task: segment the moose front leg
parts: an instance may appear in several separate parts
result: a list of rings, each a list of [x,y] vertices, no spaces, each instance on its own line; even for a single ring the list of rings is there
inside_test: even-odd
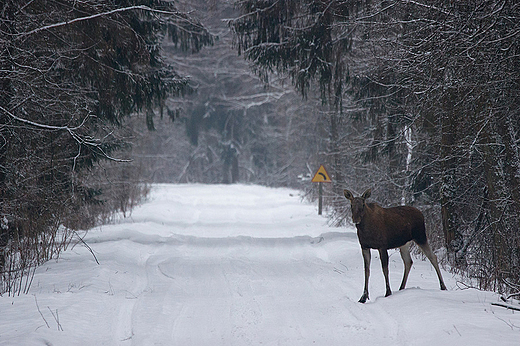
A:
[[[364,271],[365,279],[363,295],[361,297],[359,301],[361,303],[365,303],[368,298],[369,300],[368,283],[369,285],[370,268],[371,256],[370,249],[368,248],[362,248],[362,253],[364,261]]]
[[[386,288],[386,292],[385,297],[387,297],[392,294],[389,282],[389,269],[388,271],[389,258],[388,254],[387,249],[379,249],[380,258],[381,260],[382,270],[385,278]]]

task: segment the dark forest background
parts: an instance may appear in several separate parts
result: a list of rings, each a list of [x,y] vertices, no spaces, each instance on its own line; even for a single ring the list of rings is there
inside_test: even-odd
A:
[[[520,292],[520,3],[504,0],[461,2],[445,1],[221,0],[165,1],[155,0],[85,1],[51,0],[26,1],[6,0],[0,7],[0,244],[3,292],[22,293],[30,283],[31,273],[37,264],[58,255],[71,242],[82,241],[79,231],[110,220],[117,211],[126,215],[145,196],[150,183],[252,183],[301,189],[309,199],[315,198],[317,188],[308,180],[322,163],[334,181],[324,189],[331,225],[348,224],[348,202],[341,196],[344,188],[360,193],[372,187],[372,199],[385,206],[411,204],[424,211],[430,239],[448,267],[466,277],[469,285],[510,293]]]
[[[254,65],[260,76],[267,79],[273,74],[288,75],[297,90],[304,95],[320,90],[321,99],[330,109],[328,158],[334,181],[333,191],[337,197],[344,185],[361,192],[371,186],[375,191],[375,199],[385,205],[412,204],[425,211],[429,224],[430,237],[446,251],[446,258],[451,267],[470,277],[480,288],[518,291],[520,282],[520,235],[519,231],[520,193],[520,136],[520,3],[513,1],[329,1],[239,1],[242,15],[231,23],[236,36],[236,46],[241,54]],[[333,208],[341,213],[344,207],[333,202]]]

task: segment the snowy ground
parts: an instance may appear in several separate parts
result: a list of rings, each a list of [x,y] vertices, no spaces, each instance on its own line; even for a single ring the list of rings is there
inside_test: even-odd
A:
[[[297,191],[254,186],[156,185],[149,200],[134,211],[131,217],[116,223],[91,230],[86,238],[99,260],[99,266],[85,247],[78,245],[64,253],[59,261],[52,261],[38,269],[29,295],[16,297],[0,297],[0,345],[240,345],[493,345],[520,345],[520,314],[489,304],[499,300],[495,294],[469,289],[457,289],[456,279],[444,271],[448,291],[440,291],[434,270],[429,263],[416,257],[406,290],[397,292],[403,268],[399,253],[391,251],[390,272],[393,295],[384,299],[384,284],[377,253],[373,252],[370,292],[372,300],[363,305],[357,302],[362,292],[363,280],[362,258],[354,229],[328,228],[325,218],[317,216],[315,206],[302,203]]]

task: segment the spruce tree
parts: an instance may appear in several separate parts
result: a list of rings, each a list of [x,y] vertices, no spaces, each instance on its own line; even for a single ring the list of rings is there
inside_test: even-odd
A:
[[[182,95],[190,90],[188,79],[180,75],[163,61],[161,47],[163,40],[171,40],[183,49],[195,52],[212,41],[212,37],[200,23],[177,10],[173,2],[160,0],[95,0],[79,1],[65,0],[53,1],[39,0],[31,1],[7,0],[0,5],[0,218],[0,271],[3,267],[8,244],[14,242],[22,243],[8,248],[23,250],[26,242],[30,253],[28,266],[39,263],[56,254],[63,244],[55,238],[59,227],[75,228],[78,210],[85,204],[102,202],[98,197],[101,192],[85,186],[80,178],[99,160],[126,161],[112,156],[113,151],[127,145],[127,140],[117,131],[125,118],[133,114],[145,114],[148,128],[153,129],[153,114],[164,111],[165,98],[174,95]]]

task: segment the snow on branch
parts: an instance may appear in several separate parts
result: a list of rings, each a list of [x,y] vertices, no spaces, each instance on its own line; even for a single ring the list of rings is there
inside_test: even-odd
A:
[[[67,131],[76,142],[83,145],[94,148],[102,154],[106,158],[112,161],[119,162],[131,162],[131,160],[122,159],[114,158],[109,155],[102,149],[100,145],[100,141],[90,137],[84,137],[76,133],[76,130],[80,129],[86,122],[88,116],[83,120],[81,124],[75,127],[63,126],[56,126],[44,124],[21,118],[13,114],[6,109],[0,106],[0,110],[6,114],[11,118],[15,120],[23,123],[29,125],[42,129],[54,131]]]
[[[27,32],[18,33],[14,36],[23,37],[37,33],[41,31],[68,25],[77,22],[89,20],[100,17],[110,15],[115,13],[136,10],[142,10],[157,13],[175,16],[182,20],[188,21],[187,18],[182,17],[179,12],[167,11],[163,10],[153,9],[147,6],[143,5],[137,5],[133,6],[120,8],[88,16],[76,18],[71,20],[66,21],[52,24],[37,28]],[[189,22],[194,25],[196,24]]]
[[[437,11],[446,15],[450,15],[452,14],[440,8],[435,6],[422,3],[418,1],[411,0],[407,0],[406,2],[412,4],[414,4],[418,6]]]

